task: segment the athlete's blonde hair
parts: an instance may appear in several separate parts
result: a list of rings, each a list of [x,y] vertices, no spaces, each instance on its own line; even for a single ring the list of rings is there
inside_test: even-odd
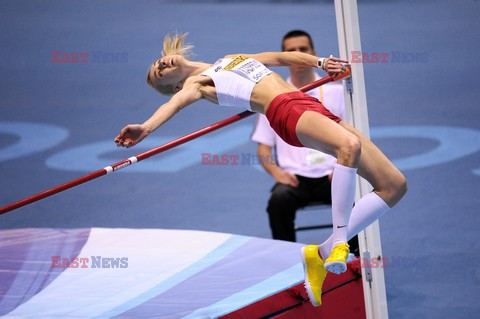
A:
[[[185,44],[185,39],[188,33],[176,33],[172,35],[170,34],[166,35],[163,42],[163,48],[161,52],[162,57],[170,55],[180,55],[187,58],[192,54],[193,45]],[[149,86],[150,86],[162,94],[167,95],[173,94],[173,89],[174,89],[172,85],[159,85],[155,86],[150,78],[150,67],[147,76],[147,82]]]
[[[167,34],[164,39],[163,44],[162,56],[173,55],[181,55],[187,58],[191,55],[193,46],[189,44],[185,44],[185,39],[188,33],[184,33],[180,34],[178,32],[173,35]]]

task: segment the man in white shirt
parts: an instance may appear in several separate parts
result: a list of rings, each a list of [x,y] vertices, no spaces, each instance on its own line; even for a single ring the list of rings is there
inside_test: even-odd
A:
[[[273,186],[267,208],[272,235],[274,239],[290,241],[296,241],[294,223],[297,209],[304,206],[313,201],[320,201],[326,203],[331,203],[331,175],[336,161],[334,157],[312,149],[291,146],[285,142],[274,132],[265,116],[260,113],[251,139],[258,143],[257,155],[261,158],[272,158],[274,148],[276,155],[277,165],[267,161],[261,164],[264,168],[275,180],[276,184]],[[341,84],[327,84],[307,92],[321,101],[327,109],[341,118],[345,118],[343,88]],[[301,30],[292,30],[285,35],[282,42],[282,51],[299,51],[315,55],[313,43],[309,34]],[[290,67],[290,76],[287,81],[298,88],[306,85],[320,78],[313,68],[297,67]]]

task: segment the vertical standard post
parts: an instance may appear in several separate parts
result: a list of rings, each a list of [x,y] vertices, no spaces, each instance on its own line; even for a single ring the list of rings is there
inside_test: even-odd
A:
[[[359,244],[361,252],[362,263],[368,260],[366,267],[362,267],[362,275],[365,303],[367,318],[372,319],[384,319],[388,318],[388,311],[383,268],[379,267],[374,268],[370,268],[370,262],[372,258],[382,258],[382,254],[379,225],[377,221],[358,234]],[[364,79],[363,66],[361,63],[352,63],[352,75],[348,83],[344,83],[346,113],[348,122],[368,137],[370,136],[368,118],[367,104]],[[335,6],[337,29],[340,53],[340,57],[350,59],[352,50],[362,52],[361,47],[357,2],[356,0],[335,0]],[[358,176],[356,198],[357,200],[371,191],[372,189],[371,185],[363,179]]]

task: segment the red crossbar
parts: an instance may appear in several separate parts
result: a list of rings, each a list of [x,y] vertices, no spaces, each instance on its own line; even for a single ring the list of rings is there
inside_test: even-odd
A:
[[[177,139],[145,152],[101,169],[78,178],[23,199],[0,208],[0,215],[53,195],[89,181],[131,165],[137,162],[148,158],[197,138],[211,132],[238,121],[255,113],[248,111],[244,111],[221,121],[215,123]],[[350,76],[350,71],[348,68],[346,72],[334,78],[329,75],[299,89],[305,93],[314,88],[330,82],[336,81]]]

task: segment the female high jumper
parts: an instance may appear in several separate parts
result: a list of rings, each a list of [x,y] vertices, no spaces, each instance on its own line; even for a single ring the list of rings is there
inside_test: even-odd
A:
[[[322,285],[328,271],[338,274],[346,271],[346,260],[350,250],[347,241],[373,222],[395,205],[406,194],[407,186],[405,177],[373,143],[360,132],[334,115],[317,100],[286,83],[281,76],[269,70],[267,66],[307,66],[320,68],[334,76],[344,72],[346,60],[333,57],[321,58],[299,52],[266,52],[255,54],[240,54],[228,55],[212,64],[187,60],[192,47],[184,43],[186,34],[175,34],[164,38],[162,57],[152,64],[147,75],[147,84],[164,95],[172,95],[169,101],[159,107],[153,115],[142,124],[132,124],[125,126],[115,140],[118,146],[129,147],[137,144],[185,107],[201,99],[205,99],[219,105],[237,107],[265,114],[276,133],[288,143],[295,146],[312,148],[335,156],[337,160],[332,179],[332,211],[333,233],[323,244],[304,246],[300,252],[305,273],[305,286],[313,306],[321,305]],[[357,173],[373,186],[373,191],[354,203]]]

